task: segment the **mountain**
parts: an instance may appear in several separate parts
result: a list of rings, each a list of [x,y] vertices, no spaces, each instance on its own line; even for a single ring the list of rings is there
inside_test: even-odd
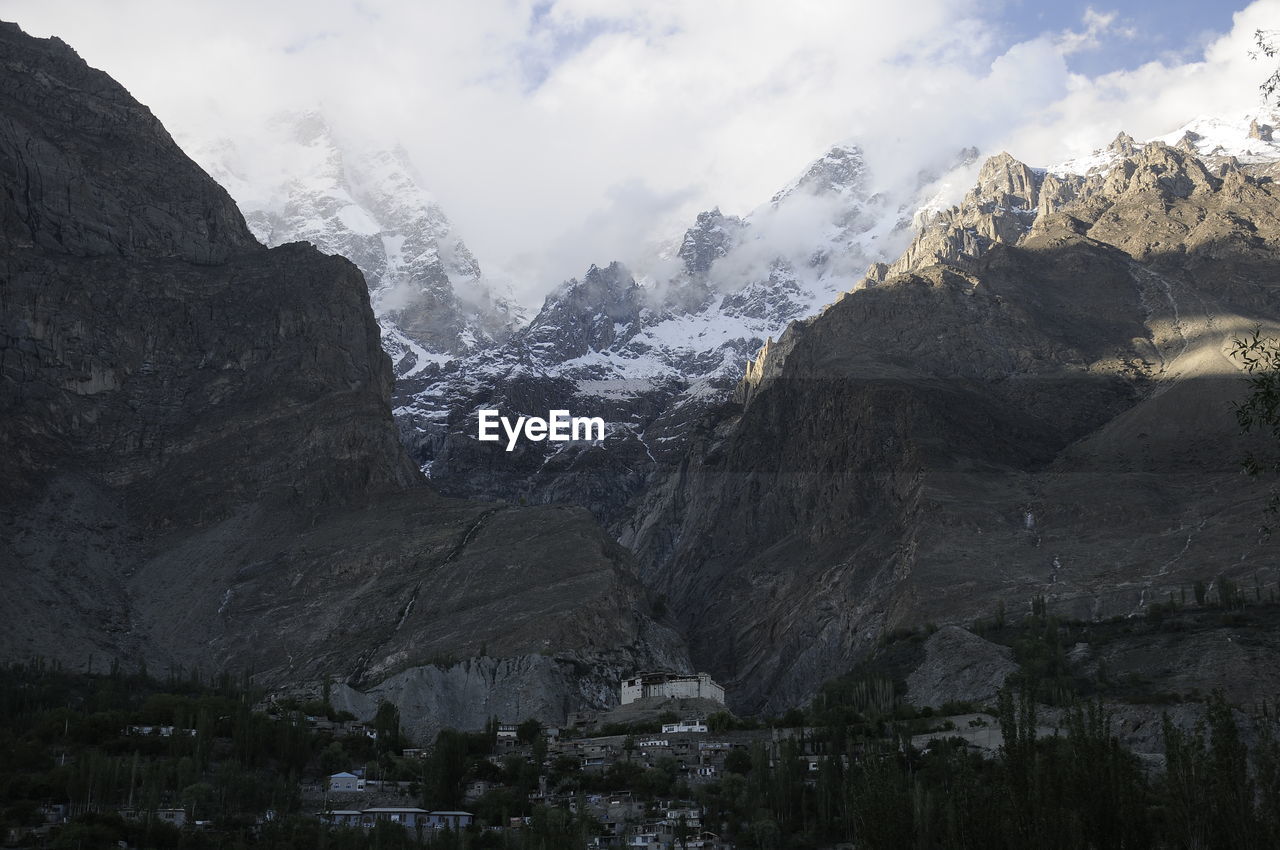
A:
[[[942,626],[922,647],[929,659],[902,677],[916,705],[946,701],[952,668],[984,653],[968,693],[985,700],[1019,658],[953,628],[1043,606],[1088,628],[1111,618],[1112,644],[1071,646],[1072,663],[1141,678],[1178,700],[1223,687],[1239,703],[1277,692],[1280,646],[1221,611],[1155,637],[1125,629],[1197,587],[1271,594],[1280,580],[1273,542],[1256,534],[1268,486],[1238,473],[1246,449],[1230,411],[1243,390],[1231,338],[1255,327],[1280,334],[1280,226],[1272,116],[1200,121],[1144,144],[1124,134],[1089,158],[1045,169],[1002,154],[985,160],[960,204],[940,205],[933,176],[899,193],[882,189],[855,144],[837,145],[749,216],[706,211],[639,276],[613,262],[559,285],[527,324],[483,274],[402,153],[352,145],[312,112],[281,119],[286,165],[264,183],[232,146],[208,155],[245,210],[181,152],[152,114],[58,40],[35,40],[4,24],[0,101],[0,574],[4,577],[2,658],[42,655],[79,668],[117,657],[151,665],[250,670],[267,687],[304,690],[336,677],[335,701],[366,714],[390,698],[419,738],[444,725],[473,729],[492,716],[559,721],[568,710],[612,705],[621,675],[639,669],[710,670],[740,712],[795,707],[909,627]],[[608,420],[601,443],[525,443],[512,453],[474,439],[477,408],[542,415],[555,407]]]
[[[1260,325],[1265,335],[1280,333],[1280,198],[1270,176],[1279,157],[1257,120],[1234,150],[1205,130],[1139,145],[1123,134],[1085,168],[1034,169],[1005,154],[988,159],[962,204],[924,215],[912,243],[895,263],[873,266],[867,278],[816,317],[794,323],[751,364],[732,399],[701,421],[666,486],[645,492],[618,536],[644,564],[644,580],[676,612],[697,663],[728,683],[741,711],[778,710],[804,701],[821,681],[874,654],[880,639],[898,629],[1020,615],[1042,596],[1051,614],[1084,621],[1152,615],[1156,604],[1187,597],[1189,588],[1222,586],[1222,576],[1261,599],[1280,581],[1274,543],[1258,536],[1268,486],[1239,474],[1248,443],[1238,435],[1231,404],[1243,396],[1241,364],[1231,358],[1232,338]],[[1211,628],[1129,647],[1122,668],[1181,697],[1220,688],[1245,703],[1275,692],[1280,648],[1222,622]]]
[[[861,150],[854,144],[836,145],[764,205],[743,219],[714,210],[699,214],[680,240],[646,265],[659,271],[638,278],[619,263],[591,267],[581,279],[569,280],[550,293],[532,321],[500,345],[475,351],[426,377],[403,383],[396,413],[413,456],[443,491],[472,497],[583,505],[611,528],[631,520],[633,500],[670,474],[682,457],[691,428],[731,395],[744,366],[761,346],[795,320],[810,316],[853,285],[871,262],[894,257],[910,240],[910,217],[935,180],[926,176],[910,193],[879,192]],[[543,416],[553,408],[607,420],[604,444],[524,443],[512,452],[496,452],[476,439],[477,409]]]
[[[731,394],[746,362],[792,321],[812,315],[859,279],[870,262],[893,259],[909,241],[911,215],[935,187],[936,177],[924,173],[911,192],[879,190],[857,144],[837,144],[747,218],[703,211],[681,238],[644,264],[654,271],[639,277],[615,262],[557,286],[530,321],[488,282],[401,149],[381,150],[345,140],[315,111],[278,116],[270,132],[272,156],[244,158],[230,141],[196,147],[196,155],[237,197],[255,234],[271,245],[302,239],[354,261],[371,283],[371,296],[396,373],[395,414],[404,440],[416,462],[443,492],[462,497],[585,506],[612,528],[625,519],[632,499],[665,474],[682,453],[689,427]],[[605,444],[525,443],[513,452],[496,451],[476,439],[478,409],[539,416],[557,408],[608,422]],[[289,163],[282,172],[263,167],[261,161]]]
[[[477,262],[434,197],[427,191],[403,147],[386,148],[340,137],[318,109],[275,115],[256,147],[270,149],[269,157],[258,150],[248,157],[236,143],[226,139],[193,147],[194,155],[238,201],[255,236],[270,247],[306,240],[326,254],[343,256],[355,263],[369,283],[372,304],[382,330],[383,343],[398,377],[406,379],[443,365],[460,356],[503,342],[525,317],[504,288],[485,278]]]
[[[393,379],[364,278],[352,263],[298,242],[268,249],[255,239],[230,196],[179,149],[156,118],[107,75],[89,67],[63,41],[28,37],[14,24],[2,24],[0,39],[0,309],[0,576],[6,591],[0,601],[0,658],[44,657],[74,668],[105,669],[112,658],[152,669],[250,670],[259,684],[279,689],[316,689],[327,676],[336,679],[335,700],[370,712],[380,697],[398,701],[408,730],[422,738],[443,725],[477,729],[492,715],[560,722],[566,711],[615,704],[619,678],[636,669],[690,669],[683,643],[656,619],[629,557],[581,508],[523,508],[445,498],[432,489],[402,448],[389,404]],[[466,269],[460,250],[446,261],[444,236],[401,232],[424,268]],[[348,207],[317,204],[324,221],[340,220]],[[332,186],[314,197],[341,198]]]

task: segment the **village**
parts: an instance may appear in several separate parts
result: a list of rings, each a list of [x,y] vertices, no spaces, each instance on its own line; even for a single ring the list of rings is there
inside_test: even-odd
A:
[[[0,785],[3,847],[207,849],[253,846],[330,848],[334,850],[545,850],[552,848],[807,850],[897,850],[918,830],[945,840],[922,846],[1011,847],[1004,827],[1026,813],[1041,819],[1046,833],[1088,828],[1099,838],[1078,846],[1182,846],[1118,841],[1119,833],[1163,828],[1172,814],[1207,811],[1185,803],[1207,799],[1214,812],[1253,789],[1246,766],[1255,751],[1261,766],[1280,764],[1280,736],[1268,735],[1230,754],[1240,790],[1214,785],[1212,740],[1235,740],[1259,724],[1274,724],[1274,706],[1262,706],[1248,716],[1216,694],[1203,704],[1177,707],[1186,716],[1202,718],[1203,729],[1182,732],[1167,719],[1158,733],[1186,767],[1178,781],[1118,741],[1112,706],[1081,696],[1061,707],[1036,702],[1035,682],[1018,681],[981,701],[913,707],[887,670],[861,669],[826,683],[809,705],[774,716],[738,718],[727,709],[723,689],[706,674],[644,673],[621,680],[615,707],[568,715],[554,726],[534,718],[492,717],[478,730],[439,729],[410,741],[396,705],[384,701],[366,718],[333,707],[328,693],[267,693],[224,673],[212,678],[174,670],[164,681],[114,665],[107,674],[86,674],[37,662],[0,668],[0,743],[18,759],[8,785]],[[1031,658],[1042,649],[1071,644],[1061,633],[1108,624],[1065,625],[1036,613],[1000,634]],[[1079,817],[1103,798],[1122,804],[1126,817],[1105,823]],[[1270,830],[1278,808],[1268,803],[1249,815]],[[892,649],[907,650],[927,639],[927,630],[904,636]],[[965,797],[952,807],[935,806],[962,781]],[[1018,789],[1044,787],[1052,795],[1029,801],[1017,797]],[[1258,779],[1280,789],[1274,770]],[[1069,781],[1051,784],[1065,764]]]
[[[518,832],[528,828],[534,819],[529,814],[492,817],[492,799],[508,794],[521,783],[504,784],[503,777],[536,776],[536,785],[525,793],[527,809],[557,809],[593,824],[588,847],[607,848],[728,850],[735,847],[706,822],[706,809],[695,800],[697,788],[720,782],[726,773],[744,774],[762,756],[772,763],[782,742],[789,742],[815,776],[821,760],[820,745],[806,739],[803,729],[744,728],[725,711],[723,689],[706,674],[643,673],[622,681],[619,707],[611,712],[573,714],[562,727],[504,721],[493,724],[493,750],[468,768],[461,809],[431,810],[414,805],[423,781],[377,779],[368,768],[353,765],[303,789],[304,806],[332,827],[372,829],[382,822],[397,824],[422,841],[442,830],[482,829],[491,832]],[[308,722],[335,732],[375,734],[367,725],[349,722],[343,727],[314,716]],[[404,747],[399,767],[432,758],[431,747]],[[619,726],[629,727],[623,734],[605,734]]]
[[[726,850],[740,846],[745,812],[716,803],[721,787],[743,789],[751,776],[757,794],[776,766],[784,766],[796,781],[813,789],[825,760],[849,764],[847,753],[827,754],[828,740],[811,726],[736,718],[726,707],[723,688],[707,674],[641,673],[622,680],[612,709],[569,714],[559,726],[532,719],[491,718],[482,731],[441,730],[430,743],[405,738],[396,706],[384,701],[371,719],[336,710],[327,699],[243,691],[225,675],[213,685],[171,678],[167,683],[114,668],[107,676],[81,676],[38,666],[9,668],[14,680],[88,685],[98,706],[116,705],[115,712],[59,714],[60,739],[90,744],[55,743],[47,752],[52,777],[36,788],[68,783],[68,803],[54,793],[9,809],[0,847],[52,846],[86,829],[115,846],[218,846],[233,834],[253,843],[286,833],[308,845],[329,832],[336,846],[418,846],[482,848],[557,847]]]

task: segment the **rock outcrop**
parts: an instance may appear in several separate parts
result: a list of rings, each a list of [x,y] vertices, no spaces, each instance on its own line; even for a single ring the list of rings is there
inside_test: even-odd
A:
[[[951,625],[942,627],[924,642],[925,659],[907,678],[907,701],[917,707],[941,707],[948,703],[970,703],[978,707],[994,705],[998,692],[1005,684],[1005,680],[1018,669],[1011,649],[988,641],[963,628]]]
[[[650,616],[646,593],[632,577],[630,559],[582,509],[522,509],[442,498],[431,489],[401,447],[389,405],[392,377],[362,275],[349,261],[298,243],[267,250],[254,239],[227,193],[183,155],[153,116],[108,76],[90,68],[63,42],[30,38],[8,23],[0,27],[0,246],[0,577],[1,658],[44,656],[78,668],[119,659],[151,668],[249,669],[266,686],[303,687],[331,676],[353,689],[391,696],[410,693],[399,681],[429,681],[432,698],[405,704],[406,723],[427,733],[443,723],[478,727],[499,707],[559,722],[566,709],[616,703],[610,684],[637,667],[688,669],[681,639]],[[539,693],[523,704],[504,701],[512,689]],[[475,657],[479,678],[451,672]]]

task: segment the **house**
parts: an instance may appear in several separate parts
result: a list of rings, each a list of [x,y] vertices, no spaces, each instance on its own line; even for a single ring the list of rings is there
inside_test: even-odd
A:
[[[601,771],[606,770],[613,758],[612,748],[606,744],[594,743],[581,745],[579,751],[583,769],[591,771]]]
[[[384,821],[398,824],[413,832],[424,826],[428,812],[424,809],[413,807],[371,807],[361,810],[333,810],[321,813],[320,817],[333,826],[372,828],[377,822]]]
[[[69,818],[69,805],[61,803],[45,803],[40,807],[39,811],[46,823],[53,824],[57,824],[66,823]]]
[[[704,722],[697,720],[663,724],[662,730],[663,734],[694,733],[705,733],[709,730],[707,726]]]
[[[447,828],[455,830],[464,829],[472,824],[474,820],[474,814],[463,811],[433,811],[428,814],[426,825],[431,828],[442,829]]]
[[[668,826],[674,827],[682,825],[696,829],[700,828],[702,824],[702,810],[699,806],[687,804],[673,804],[668,805],[664,812],[663,823]]]
[[[381,821],[399,824],[409,830],[414,831],[428,825],[429,813],[424,809],[413,807],[371,807],[363,810],[361,821],[363,825],[366,819],[370,819],[368,825]]]
[[[660,842],[658,833],[654,832],[640,832],[628,836],[625,845],[629,850],[662,850],[662,845]]]
[[[566,725],[570,727],[574,727],[594,725],[597,721],[599,717],[599,712],[593,711],[570,712],[567,717]]]
[[[358,810],[332,810],[321,815],[322,818],[328,821],[330,825],[339,826],[356,827],[361,825],[362,812]]]
[[[480,778],[469,783],[466,788],[464,794],[464,800],[469,803],[473,802],[483,796],[497,786],[497,784]]]
[[[361,792],[365,791],[365,781],[354,774],[349,772],[341,772],[330,775],[329,779],[328,790],[332,793]]]
[[[402,794],[407,793],[409,788],[413,783],[406,780],[363,780],[363,787],[359,789],[368,792],[376,791],[400,793]]]
[[[182,728],[169,725],[129,725],[126,731],[129,736],[147,736],[170,737],[177,735],[183,737],[195,737],[198,731],[193,728]]]
[[[334,826],[371,828],[378,822],[396,823],[413,832],[425,829],[446,829],[461,830],[471,825],[475,819],[472,813],[460,811],[429,811],[415,807],[395,807],[386,806],[366,808],[362,810],[336,810],[320,813],[319,817]]]
[[[116,811],[121,818],[128,821],[146,822],[154,820],[181,827],[188,823],[187,811],[182,808],[169,808],[152,810],[128,808]]]

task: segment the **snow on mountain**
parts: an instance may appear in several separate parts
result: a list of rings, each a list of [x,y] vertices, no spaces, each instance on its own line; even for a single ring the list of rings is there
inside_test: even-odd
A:
[[[874,284],[896,263],[926,262],[939,251],[965,251],[964,245],[934,244],[916,234],[960,228],[960,242],[1011,236],[979,233],[952,204],[976,174],[1003,213],[984,226],[1024,231],[1036,213],[1033,197],[1048,175],[1097,175],[1144,146],[1123,133],[1107,148],[1048,169],[1029,169],[1006,156],[978,165],[977,151],[968,147],[942,175],[922,174],[914,187],[882,187],[856,144],[836,144],[752,213],[739,218],[714,209],[700,214],[683,235],[641,267],[657,270],[639,278],[617,263],[591,269],[553,290],[531,321],[485,275],[401,150],[344,145],[316,111],[279,118],[273,169],[245,172],[245,159],[226,141],[196,154],[240,202],[256,235],[271,245],[302,239],[352,259],[366,275],[386,347],[397,369],[396,415],[406,444],[442,490],[460,495],[585,504],[607,522],[620,519],[629,499],[648,485],[659,465],[678,462],[701,420],[727,399],[754,355],[795,320],[809,318],[853,288]],[[605,445],[525,443],[511,454],[476,441],[477,410],[544,416],[552,408],[605,418],[609,424]],[[1232,120],[1201,118],[1159,139],[1207,157],[1264,163],[1280,161],[1280,145],[1271,138],[1277,117],[1261,113]],[[1054,192],[1087,191],[1069,181]]]
[[[874,283],[891,270],[885,263],[926,263],[943,254],[979,250],[968,243],[1017,240],[1040,211],[1089,188],[1102,177],[1076,177],[1047,184],[1046,174],[1098,175],[1110,164],[1139,152],[1144,145],[1122,133],[1107,149],[1051,169],[1032,169],[1003,154],[978,164],[976,149],[965,149],[941,176],[922,175],[917,186],[893,190],[880,187],[856,144],[836,145],[757,210],[739,219],[714,210],[700,214],[687,232],[650,266],[669,271],[637,279],[619,264],[591,268],[581,280],[570,280],[549,295],[536,318],[502,345],[477,353],[417,384],[397,411],[404,437],[423,466],[444,491],[481,497],[572,502],[589,506],[607,523],[625,522],[628,500],[654,484],[659,467],[677,465],[704,419],[728,399],[749,361],[767,340],[779,338],[790,322],[814,316],[849,290]],[[607,447],[528,442],[509,455],[475,440],[476,410],[495,407],[511,414],[545,415],[550,408],[603,417],[609,422]],[[1229,157],[1260,164],[1280,160],[1280,145],[1272,141],[1273,116],[1254,114],[1234,121],[1201,118],[1158,140],[1196,153],[1211,162]],[[971,185],[975,171],[980,189],[970,215],[946,202],[963,179]],[[937,243],[915,236],[939,228]]]
[[[1273,139],[1273,133],[1280,124],[1280,114],[1266,110],[1228,118],[1207,116],[1195,118],[1176,130],[1151,140],[1192,151],[1210,163],[1233,157],[1242,164],[1270,163],[1280,159],[1280,143]],[[1109,146],[1049,167],[1047,171],[1057,176],[1076,175],[1087,176],[1108,171],[1117,161],[1142,149],[1145,145],[1122,132]]]
[[[746,364],[768,339],[780,335],[790,322],[816,314],[862,280],[869,264],[894,258],[910,241],[912,214],[933,188],[926,178],[911,192],[879,191],[859,147],[845,143],[832,148],[762,206],[741,219],[715,210],[701,213],[684,235],[650,266],[669,271],[638,279],[620,264],[591,268],[583,278],[567,281],[550,294],[533,320],[501,345],[476,352],[403,389],[397,414],[406,440],[424,468],[444,491],[485,497],[585,503],[607,521],[617,516],[628,495],[640,487],[656,465],[678,458],[697,420],[730,395]],[[600,415],[609,422],[607,447],[530,443],[511,453],[495,453],[475,439],[477,410],[496,407],[509,414],[545,415],[549,409],[566,408],[576,415]]]
[[[386,348],[401,379],[439,368],[466,354],[504,341],[524,319],[521,311],[505,289],[488,280],[434,197],[424,188],[405,150],[343,145],[319,111],[279,115],[267,130],[272,156],[264,158],[258,149],[248,158],[232,143],[225,140],[195,151],[195,156],[236,197],[254,234],[268,246],[308,240],[327,253],[343,255],[354,262],[366,277]]]

